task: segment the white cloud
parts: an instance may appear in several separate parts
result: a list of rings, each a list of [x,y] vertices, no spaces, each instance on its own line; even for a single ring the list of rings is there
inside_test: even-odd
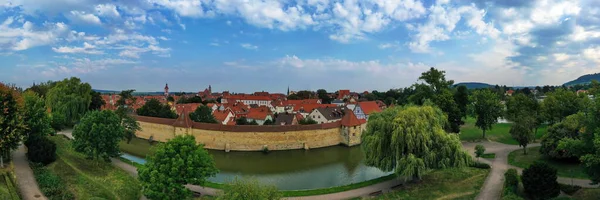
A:
[[[393,42],[395,43],[383,43],[379,45],[378,44],[378,48],[383,49],[393,48],[397,48],[399,47],[399,43],[397,42]]]
[[[593,30],[587,30],[583,27],[578,25],[576,25],[573,32],[570,36],[569,38],[570,38],[575,41],[584,41],[590,39],[596,38],[600,38],[600,30],[595,31]]]
[[[105,16],[114,18],[118,18],[120,17],[120,13],[117,11],[117,7],[115,5],[111,4],[98,4],[100,5],[96,5],[95,9],[97,14],[100,16]]]
[[[206,15],[208,13],[205,13],[202,7],[203,3],[199,0],[148,0],[148,2],[154,4],[173,10],[178,14],[182,16],[189,17],[201,17]]]
[[[563,53],[557,53],[553,54],[553,55],[556,61],[561,62],[569,59],[571,57],[567,54]]]
[[[209,43],[209,45],[214,46],[220,46],[220,44],[215,42],[211,42],[213,43]]]
[[[84,42],[83,47],[72,47],[62,46],[57,48],[55,47],[52,48],[52,50],[58,53],[75,53],[94,54],[103,54],[103,52],[95,49],[97,47],[86,42]]]
[[[51,44],[60,41],[63,36],[69,34],[69,27],[65,24],[60,22],[56,23],[45,23],[43,27],[37,27],[32,23],[28,21],[24,21],[23,23],[17,22],[11,17],[10,17],[0,24],[0,50],[7,49],[18,51],[25,50],[33,47]]]
[[[599,65],[600,65],[600,47],[590,47],[592,48],[587,48],[583,50],[583,56],[588,59],[595,62]]]
[[[153,45],[149,45],[146,47],[126,46],[115,48],[118,49],[122,49],[119,54],[119,56],[123,57],[134,58],[140,58],[140,54],[148,52],[150,52],[154,55],[156,55],[160,57],[170,57],[169,51],[170,53],[171,49],[169,48],[163,48]]]
[[[81,11],[71,11],[70,14],[66,15],[67,18],[71,21],[77,23],[95,25],[100,25],[102,24],[100,20],[96,15],[89,13],[88,13]]]
[[[113,58],[104,59],[92,60],[88,58],[70,58],[69,62],[61,63],[53,63],[54,67],[45,67],[45,69],[36,69],[35,72],[50,77],[70,75],[76,75],[92,73],[112,67],[117,66],[135,64],[139,62],[129,60],[119,59],[111,59]]]
[[[246,49],[254,50],[258,49],[258,46],[247,43],[243,43],[239,45],[242,45],[240,46]]]

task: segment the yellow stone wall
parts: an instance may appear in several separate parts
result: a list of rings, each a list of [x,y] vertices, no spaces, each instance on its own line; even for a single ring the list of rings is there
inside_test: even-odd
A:
[[[265,145],[270,150],[282,150],[310,148],[317,148],[337,145],[341,143],[347,144],[340,135],[341,127],[325,129],[279,132],[233,132],[206,130],[189,128],[176,127],[169,125],[158,124],[139,121],[142,130],[136,132],[137,137],[148,139],[151,135],[155,141],[165,142],[176,135],[191,134],[195,136],[197,142],[205,145],[205,148],[220,150],[247,151],[261,151]]]

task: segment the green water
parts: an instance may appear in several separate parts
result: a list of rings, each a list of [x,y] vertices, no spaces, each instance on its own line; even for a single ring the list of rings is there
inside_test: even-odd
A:
[[[208,179],[213,182],[223,183],[237,176],[242,176],[253,177],[263,183],[276,185],[279,189],[286,190],[299,190],[325,188],[345,185],[370,180],[390,174],[373,167],[365,166],[363,162],[364,158],[364,154],[360,147],[333,146],[324,148],[305,150],[272,151],[267,154],[260,152],[231,152],[227,153],[223,151],[209,150],[209,152],[213,157],[220,172],[217,176]],[[128,158],[141,163],[146,163],[143,159],[129,155],[124,156]]]

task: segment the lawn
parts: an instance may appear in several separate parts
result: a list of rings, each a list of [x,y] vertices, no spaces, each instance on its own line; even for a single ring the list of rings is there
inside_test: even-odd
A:
[[[481,158],[483,158],[494,159],[496,155],[494,154],[496,153],[486,153],[482,155]]]
[[[68,139],[58,136],[53,136],[49,138],[57,144],[57,153],[58,159],[53,163],[45,167],[35,167],[35,174],[41,188],[48,197],[58,199],[122,199],[126,200],[133,199],[139,199],[141,194],[141,186],[137,179],[128,174],[124,171],[115,167],[110,163],[106,163],[102,161],[86,160],[83,155],[74,151],[71,147],[71,143]],[[71,198],[63,198],[68,195]],[[61,188],[67,191],[60,191]]]
[[[600,189],[596,189],[585,188],[581,189],[572,195],[573,200],[574,199],[581,200],[596,200],[600,199]]]
[[[540,161],[544,162],[553,167],[557,169],[558,176],[567,177],[579,178],[584,179],[589,179],[588,175],[584,172],[583,168],[578,164],[562,162],[556,161],[548,158],[539,152],[540,147],[530,147],[527,151],[528,155],[524,155],[522,149],[511,152],[508,157],[508,164],[522,168],[527,168],[536,161]]]
[[[408,184],[399,188],[395,191],[378,197],[377,199],[413,199],[417,200],[428,199],[474,199],[478,194],[489,172],[489,169],[467,168],[461,168],[459,169],[455,169],[435,170],[425,175],[420,183],[414,184]]]
[[[486,131],[486,138],[492,141],[500,142],[505,144],[518,145],[518,142],[511,137],[509,131],[513,123],[499,123],[493,125],[491,130]],[[475,126],[476,118],[467,118],[464,125],[461,128],[461,132],[459,136],[462,141],[468,141],[473,142],[482,140],[483,135],[482,130]],[[539,139],[546,133],[547,125],[543,125],[538,128],[536,134],[536,139]]]
[[[5,168],[0,168],[0,196],[4,200],[20,200],[20,198],[18,194],[18,189],[17,189],[13,174],[13,167],[11,163],[3,163],[5,164]]]
[[[119,145],[121,151],[122,151],[141,158],[146,158],[146,156],[152,153],[154,149],[150,147],[154,147],[159,142],[152,142],[152,145],[148,140],[135,137],[130,141],[129,145],[126,141],[121,141]]]

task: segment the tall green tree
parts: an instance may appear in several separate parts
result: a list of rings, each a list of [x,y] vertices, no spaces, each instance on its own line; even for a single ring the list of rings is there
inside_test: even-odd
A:
[[[102,111],[91,111],[82,118],[80,123],[76,125],[73,131],[73,146],[75,150],[84,154],[87,158],[96,160],[100,158],[107,162],[110,162],[110,157],[115,157],[119,155],[119,141],[123,138],[124,130],[119,117],[113,111],[107,110]]]
[[[91,102],[88,109],[91,110],[100,110],[102,106],[104,106],[106,103],[102,98],[100,93],[92,90],[90,94],[91,94]]]
[[[206,106],[202,105],[198,107],[197,107],[195,111],[189,114],[189,116],[192,121],[204,123],[218,123],[218,122],[212,114],[212,109]]]
[[[117,109],[115,113],[118,115],[121,121],[121,124],[124,128],[124,137],[129,144],[135,136],[136,131],[141,130],[140,126],[136,119],[131,115],[133,112],[133,106],[137,99],[133,95],[134,90],[125,90],[120,92],[120,97],[117,101]]]
[[[91,91],[91,86],[87,83],[82,83],[80,79],[75,77],[73,77],[59,82],[49,90],[46,99],[46,106],[54,113],[58,113],[65,117],[65,120],[68,126],[75,125],[87,111],[92,100]]]
[[[139,178],[142,183],[144,195],[151,199],[177,200],[190,198],[193,193],[183,186],[189,184],[202,185],[208,178],[217,174],[218,172],[212,157],[201,145],[196,144],[195,138],[190,135],[179,135],[165,143],[162,143],[157,146],[154,154],[148,155],[146,164],[138,168]]]
[[[27,129],[21,115],[23,103],[23,100],[20,95],[15,89],[0,82],[0,167],[4,169],[4,159],[10,157],[10,152],[16,149],[21,141]]]
[[[28,91],[32,91],[36,93],[40,96],[42,97],[46,97],[49,90],[56,85],[57,82],[52,81],[48,81],[44,83],[36,84],[35,83],[29,88],[25,90]]]
[[[369,166],[373,166],[385,171],[395,170],[395,173],[401,176],[417,180],[421,178],[424,172],[428,169],[439,169],[453,167],[461,167],[468,166],[472,161],[471,156],[463,150],[458,136],[453,134],[447,134],[443,129],[446,118],[444,114],[440,109],[430,106],[410,106],[402,107],[396,106],[370,116],[367,128],[362,135],[362,147],[365,153],[366,158],[365,163]]]
[[[445,71],[441,70],[438,70],[432,67],[429,71],[423,72],[419,78],[419,80],[421,80],[427,83],[434,93],[438,93],[440,91],[448,89],[453,85],[454,81],[452,80],[446,80],[445,75]]]
[[[141,108],[137,109],[137,114],[143,116],[156,117],[165,118],[169,118],[173,119],[177,118],[177,114],[173,111],[171,110],[170,106],[165,104],[161,104],[158,100],[154,99],[151,99],[145,103]]]
[[[245,179],[235,178],[229,185],[228,183],[229,187],[225,189],[223,193],[217,197],[217,200],[248,200],[252,199],[261,200],[277,200],[281,199],[282,195],[275,186],[267,185],[263,185],[259,183],[256,179]]]
[[[535,138],[535,135],[533,131],[535,124],[535,118],[530,116],[520,116],[519,118],[514,121],[514,123],[509,132],[513,139],[515,139],[523,149],[524,154],[527,154],[527,150],[526,148],[529,143]]]
[[[467,108],[470,102],[469,101],[469,96],[467,87],[463,85],[461,85],[456,88],[456,91],[454,95],[454,99],[459,109],[461,118],[465,118],[467,115]]]
[[[332,98],[330,97],[325,89],[319,89],[318,91],[317,89],[317,94],[319,99],[321,99],[321,103],[324,104],[330,104],[332,100]]]
[[[537,200],[550,199],[559,195],[560,193],[560,187],[557,181],[557,170],[549,166],[545,163],[541,162],[536,162],[524,170],[523,171],[522,176],[521,180],[522,180],[525,192],[530,199]]]
[[[550,124],[558,123],[568,116],[576,113],[582,109],[584,105],[582,105],[582,98],[578,97],[573,91],[569,91],[561,88],[547,94],[547,97],[542,101],[541,106],[542,113],[543,113]]]
[[[491,130],[493,124],[497,123],[498,118],[502,116],[502,112],[503,108],[500,101],[498,95],[489,90],[479,90],[474,92],[472,99],[474,110],[476,117],[476,123],[475,125],[483,131],[483,138],[485,138],[485,134],[487,130]]]
[[[574,114],[567,117],[562,122],[551,125],[548,129],[546,133],[542,138],[540,152],[541,153],[551,158],[558,159],[570,159],[578,157],[572,154],[570,150],[564,151],[558,148],[560,142],[565,139],[574,139],[578,140],[581,139],[582,131],[586,125],[585,113],[579,112],[581,113]]]
[[[51,125],[51,120],[49,115],[46,109],[44,100],[38,96],[34,91],[28,91],[23,94],[24,104],[23,120],[28,129],[28,135],[27,139],[26,144],[39,139],[48,135],[54,134],[54,130]]]

